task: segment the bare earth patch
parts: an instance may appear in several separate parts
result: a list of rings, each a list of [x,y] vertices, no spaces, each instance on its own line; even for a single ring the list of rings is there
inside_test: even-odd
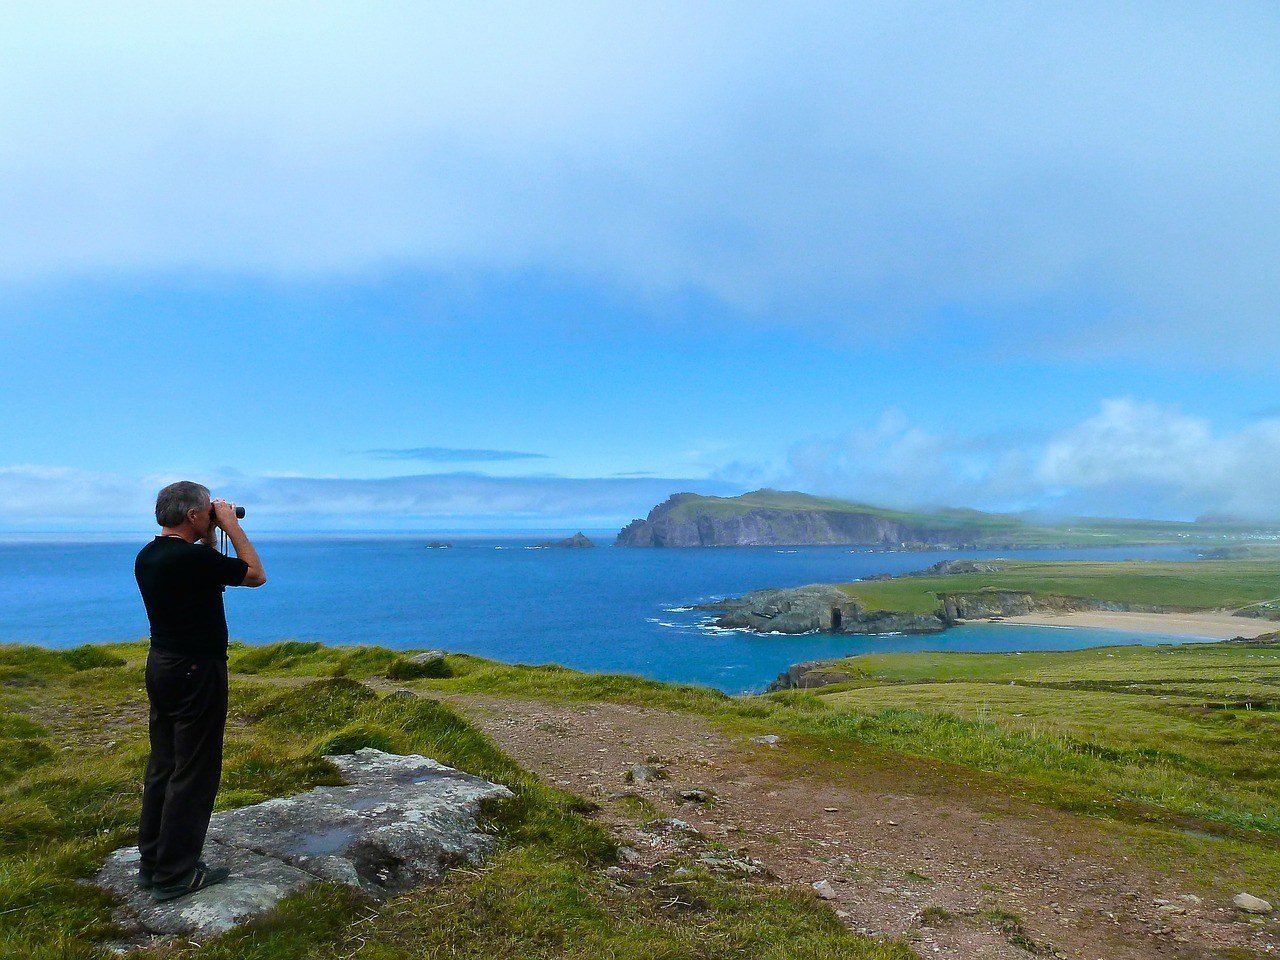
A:
[[[1254,638],[1280,629],[1276,621],[1258,618],[1236,616],[1223,612],[1187,613],[1151,613],[1120,611],[1081,611],[1061,614],[1035,614],[1005,617],[1002,622],[1031,625],[1100,628],[1172,636],[1184,636],[1211,639],[1230,639],[1236,637]]]
[[[909,937],[923,957],[1022,958],[1032,955],[1108,960],[1147,958],[1243,958],[1280,952],[1276,921],[1246,918],[1229,905],[1196,897],[1179,864],[1159,871],[1133,854],[1131,837],[1094,819],[1012,799],[921,759],[903,763],[869,751],[855,762],[832,763],[784,736],[777,747],[727,735],[698,717],[656,709],[614,704],[563,704],[475,695],[444,695],[526,769],[600,803],[599,815],[628,848],[624,869],[642,869],[680,849],[723,871],[776,878],[806,888],[825,880],[819,891],[848,925],[871,935]],[[666,773],[667,779],[627,781],[632,765],[646,762]],[[646,821],[675,817],[696,831],[668,822],[646,827]],[[709,800],[683,799],[689,791],[704,791]]]

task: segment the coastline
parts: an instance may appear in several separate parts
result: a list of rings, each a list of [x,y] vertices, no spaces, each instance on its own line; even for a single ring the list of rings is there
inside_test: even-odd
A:
[[[1236,616],[1223,612],[1177,612],[1163,613],[1096,610],[1056,613],[1038,613],[1005,617],[997,622],[1024,625],[1059,627],[1085,627],[1120,630],[1135,633],[1196,637],[1219,640],[1243,637],[1251,639],[1280,629],[1276,621]],[[992,622],[984,620],[971,620],[967,623]]]

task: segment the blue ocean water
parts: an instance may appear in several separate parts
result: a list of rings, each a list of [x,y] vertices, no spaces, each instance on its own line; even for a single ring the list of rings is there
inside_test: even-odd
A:
[[[839,547],[642,550],[604,547],[587,550],[531,549],[535,539],[449,537],[451,549],[427,549],[428,536],[364,537],[263,537],[256,539],[271,580],[262,590],[228,590],[227,606],[232,638],[256,643],[298,638],[334,644],[377,644],[395,648],[439,648],[520,663],[557,663],[586,670],[635,673],[658,679],[706,684],[731,692],[759,690],[793,662],[872,651],[940,649],[980,651],[1078,648],[1113,643],[1181,640],[1082,628],[1048,628],[999,624],[967,625],[938,635],[858,637],[817,634],[789,637],[716,630],[691,605],[764,587],[790,586],[914,570],[961,553],[865,553]],[[132,541],[0,541],[0,640],[60,647],[145,637],[148,627],[132,576],[132,562],[145,537]],[[962,556],[1079,559],[1192,559],[1191,551],[1179,548],[966,552]]]

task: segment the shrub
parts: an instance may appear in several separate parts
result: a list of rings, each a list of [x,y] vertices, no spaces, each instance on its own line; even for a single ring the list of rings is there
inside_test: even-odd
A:
[[[73,670],[80,671],[97,668],[113,668],[122,666],[126,663],[124,659],[107,652],[96,646],[85,645],[63,652],[62,657]]]
[[[415,662],[404,657],[400,657],[388,666],[386,673],[388,679],[400,681],[429,678],[438,679],[452,677],[452,672],[445,658],[435,658],[422,662]]]

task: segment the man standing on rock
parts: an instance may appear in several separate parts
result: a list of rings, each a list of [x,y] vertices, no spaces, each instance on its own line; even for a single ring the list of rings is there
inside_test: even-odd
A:
[[[152,890],[155,901],[173,900],[227,879],[230,871],[208,867],[200,858],[221,776],[223,742],[228,702],[227,644],[228,632],[222,596],[226,586],[259,587],[267,581],[259,556],[239,523],[236,505],[211,498],[207,487],[183,480],[165,487],[157,497],[155,515],[162,533],[141,549],[135,561],[135,574],[150,623],[150,645],[145,674],[150,710],[150,757],[146,771],[139,831],[139,887]],[[218,529],[224,531],[237,556],[225,556],[213,546]]]

